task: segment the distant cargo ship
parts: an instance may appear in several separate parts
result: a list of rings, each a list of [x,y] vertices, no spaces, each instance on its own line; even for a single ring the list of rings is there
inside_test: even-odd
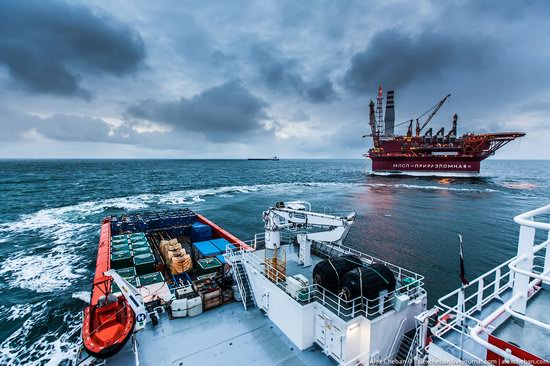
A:
[[[280,159],[276,156],[269,158],[248,158],[248,160],[254,160],[259,161],[257,160],[263,161],[267,160],[272,161],[277,161]]]
[[[457,114],[453,115],[452,128],[446,135],[443,126],[434,135],[432,128],[423,131],[433,117],[450,96],[450,94],[416,120],[415,134],[413,134],[413,120],[407,121],[408,125],[407,135],[394,135],[395,122],[394,99],[394,91],[388,91],[386,98],[386,110],[384,115],[382,110],[383,98],[382,86],[378,88],[377,108],[371,99],[370,106],[369,122],[371,129],[371,134],[362,137],[372,136],[373,140],[373,147],[364,156],[372,159],[372,173],[385,175],[398,174],[440,176],[475,176],[479,174],[481,161],[495,154],[496,150],[517,138],[524,136],[524,132],[511,132],[480,134],[467,133],[457,138]],[[419,119],[430,113],[421,126]]]

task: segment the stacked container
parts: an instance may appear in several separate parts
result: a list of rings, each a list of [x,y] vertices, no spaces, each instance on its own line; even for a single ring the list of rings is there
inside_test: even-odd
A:
[[[135,286],[140,286],[139,281],[136,281],[136,276],[148,274],[154,272],[156,262],[150,246],[144,233],[140,232],[130,234],[116,235],[111,238],[111,268],[115,269],[119,275]]]

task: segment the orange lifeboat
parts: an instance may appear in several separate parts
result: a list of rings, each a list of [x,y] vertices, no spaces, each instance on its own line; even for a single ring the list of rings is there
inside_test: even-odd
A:
[[[116,297],[109,293],[108,289],[111,279],[106,276],[94,284],[94,290],[98,289],[103,292],[104,296],[101,296],[97,304],[86,307],[84,311],[82,330],[82,334],[83,344],[89,354],[98,358],[107,358],[112,356],[118,352],[126,343],[132,334],[135,322],[135,316],[133,311],[126,301],[123,296]]]
[[[107,358],[116,354],[127,342],[133,332],[135,321],[135,314],[123,296],[116,297],[111,294],[111,286],[112,278],[103,274],[110,269],[110,220],[104,219],[102,226],[98,249],[98,255],[90,304],[84,310],[82,329],[82,338],[84,347],[89,354],[98,358]]]

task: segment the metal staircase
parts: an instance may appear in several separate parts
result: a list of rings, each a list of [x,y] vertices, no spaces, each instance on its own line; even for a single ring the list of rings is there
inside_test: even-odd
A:
[[[251,308],[255,306],[254,298],[252,292],[246,271],[242,262],[240,261],[235,263],[235,271],[234,275],[237,282],[238,287],[241,294],[243,304],[245,309]]]
[[[395,360],[399,362],[400,365],[409,366],[413,365],[413,361],[414,351],[417,345],[417,340],[418,338],[416,333],[417,329],[413,329],[405,334],[404,334],[399,348],[396,355]]]

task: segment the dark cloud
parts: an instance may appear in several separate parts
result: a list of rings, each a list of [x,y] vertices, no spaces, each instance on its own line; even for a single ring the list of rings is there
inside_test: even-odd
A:
[[[299,95],[303,97],[307,100],[314,103],[332,102],[336,97],[332,82],[325,77],[320,77],[319,79],[308,82],[304,80],[300,72],[300,63],[295,59],[282,56],[279,52],[270,45],[266,43],[260,43],[254,45],[251,50],[252,59],[257,65],[262,82],[269,88],[276,91],[284,93],[291,93]]]
[[[468,37],[429,31],[414,36],[395,30],[389,30],[378,33],[373,37],[366,50],[356,53],[351,59],[351,65],[344,75],[343,83],[346,88],[359,94],[370,93],[380,84],[390,89],[403,87],[417,80],[434,80],[450,72],[454,73],[458,72],[479,71],[480,68],[488,65],[493,51],[490,40],[480,36],[475,39]]]
[[[309,101],[316,103],[320,103],[329,102],[337,98],[336,94],[333,88],[333,85],[331,81],[327,79],[323,79],[309,86],[304,90],[305,95]]]
[[[221,142],[228,142],[239,141],[257,133],[265,132],[266,128],[263,122],[268,119],[265,109],[268,104],[254,95],[238,81],[234,80],[206,90],[190,98],[181,98],[175,101],[165,102],[160,102],[150,99],[142,101],[127,108],[127,113],[130,117],[171,126],[181,131],[187,131],[201,133],[210,141]]]
[[[67,96],[74,96],[89,99],[92,94],[81,86],[82,75],[104,73],[120,77],[136,71],[145,59],[145,45],[139,34],[105,13],[78,5],[54,1],[49,2],[35,1],[1,1],[0,6],[0,63],[5,65],[12,79],[25,89],[35,93],[44,93]]]
[[[63,114],[55,114],[55,115],[36,121],[34,128],[39,134],[51,139],[61,141],[94,142],[117,142],[119,136],[115,134],[113,126],[98,118],[83,116],[78,116]]]

